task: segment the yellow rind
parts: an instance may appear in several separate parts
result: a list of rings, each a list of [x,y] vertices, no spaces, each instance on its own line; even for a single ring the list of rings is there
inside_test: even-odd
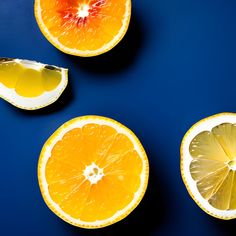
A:
[[[186,179],[184,174],[183,161],[184,156],[183,147],[185,142],[187,138],[194,128],[198,126],[200,124],[208,120],[210,120],[213,118],[223,116],[225,115],[236,116],[236,113],[226,112],[222,112],[208,117],[203,119],[202,119],[196,123],[187,131],[182,140],[180,148],[180,166],[181,176],[184,183],[189,194],[195,202],[203,211],[212,216],[219,219],[224,220],[228,220],[235,219],[236,217],[236,216],[228,217],[220,217],[220,216],[213,213],[204,208],[201,203],[197,200],[192,192]]]
[[[68,69],[64,69],[65,73],[66,81],[65,79],[65,83],[63,87],[63,88],[59,94],[58,92],[58,96],[55,96],[55,98],[51,100],[47,103],[40,106],[31,107],[27,107],[21,106],[14,102],[4,96],[1,96],[0,94],[0,98],[4,99],[6,101],[12,105],[18,108],[25,110],[30,110],[28,111],[36,110],[46,107],[52,104],[58,100],[61,95],[64,91],[68,84]]]
[[[100,55],[109,51],[112,49],[122,40],[126,33],[128,29],[131,17],[131,13],[132,5],[131,0],[127,0],[128,4],[128,8],[126,14],[127,14],[127,18],[125,20],[125,27],[121,35],[114,43],[110,44],[105,44],[108,46],[103,50],[101,50],[99,49],[87,52],[88,51],[85,52],[81,50],[77,50],[77,52],[76,53],[72,53],[70,48],[65,47],[65,46],[60,43],[55,42],[55,40],[53,36],[45,30],[46,26],[44,24],[40,19],[40,15],[39,11],[40,7],[40,0],[35,0],[34,8],[34,12],[37,23],[42,33],[49,42],[55,47],[61,51],[67,54],[75,56],[86,57],[91,57]]]
[[[41,193],[46,204],[49,208],[52,211],[60,218],[72,225],[83,228],[90,229],[102,228],[113,224],[119,221],[120,221],[130,214],[139,204],[143,198],[146,191],[148,185],[149,173],[149,164],[147,156],[145,151],[141,143],[134,133],[129,129],[125,126],[118,122],[110,118],[100,116],[92,115],[88,115],[86,116],[78,117],[71,120],[67,122],[57,129],[46,142],[43,147],[41,152],[40,155],[38,163],[38,180]],[[132,207],[127,211],[122,214],[114,220],[112,221],[107,221],[106,223],[98,225],[91,224],[89,225],[78,224],[69,220],[61,214],[51,205],[46,196],[44,192],[42,181],[41,173],[41,169],[43,160],[46,150],[53,142],[53,141],[62,131],[75,122],[81,121],[84,120],[91,120],[92,122],[93,118],[95,121],[96,119],[108,121],[113,123],[115,128],[116,127],[120,127],[126,130],[126,132],[130,134],[134,139],[136,143],[139,147],[139,149],[142,153],[142,157],[146,165],[143,167],[145,172],[145,178],[144,187],[140,193],[138,199]]]

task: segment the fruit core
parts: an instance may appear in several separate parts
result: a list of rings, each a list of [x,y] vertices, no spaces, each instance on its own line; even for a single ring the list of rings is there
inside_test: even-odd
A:
[[[84,170],[83,174],[88,181],[90,181],[91,184],[95,184],[102,179],[104,175],[103,170],[103,169],[98,166],[94,163],[90,164],[92,165],[86,166],[86,168]]]
[[[228,162],[228,165],[231,170],[236,171],[236,159],[233,160]]]
[[[89,11],[90,7],[86,4],[82,5],[78,8],[78,14],[77,12],[78,17],[83,18],[90,16],[89,15]]]
[[[69,8],[61,8],[58,12],[61,16],[64,21],[68,21],[71,23],[76,23],[77,26],[85,26],[88,21],[90,17],[99,17],[103,16],[100,13],[101,9],[107,4],[107,0],[93,0],[89,1],[84,1],[84,3],[80,3],[76,6],[73,6]]]

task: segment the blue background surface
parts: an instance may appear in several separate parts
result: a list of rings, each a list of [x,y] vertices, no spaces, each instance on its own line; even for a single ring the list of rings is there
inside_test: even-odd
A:
[[[58,102],[47,108],[33,112],[22,111],[1,100],[0,105],[0,212],[0,235],[49,236],[117,236],[130,234],[148,236],[161,235],[206,235],[210,236],[233,235],[236,221],[220,221],[209,216],[200,209],[189,196],[181,179],[179,167],[179,147],[183,136],[190,126],[200,119],[213,114],[225,111],[236,111],[236,71],[235,67],[236,51],[236,0],[147,0],[143,1],[133,0],[133,15],[128,33],[119,45],[109,53],[95,58],[78,58],[61,53],[46,40],[39,30],[34,17],[32,0],[9,0],[0,2],[0,56],[6,57],[30,59],[69,68],[70,85]],[[72,118],[88,114],[102,115],[116,119],[133,130],[141,140],[147,152],[150,162],[150,180],[147,192],[139,207],[124,220],[112,226],[98,230],[87,230],[76,228],[62,221],[47,208],[42,199],[37,182],[37,163],[39,154],[44,142],[60,125]]]

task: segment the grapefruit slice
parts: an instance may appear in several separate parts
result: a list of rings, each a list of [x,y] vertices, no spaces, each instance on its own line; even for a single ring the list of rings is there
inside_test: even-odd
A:
[[[99,55],[108,51],[118,44],[125,34],[129,25],[131,13],[131,0],[35,0],[35,16],[40,29],[46,38],[58,49],[66,53],[78,56],[86,57]]]
[[[86,116],[78,118],[72,119],[60,127],[48,140],[45,144],[41,152],[38,167],[38,179],[42,195],[49,208],[57,215],[65,221],[73,225],[85,228],[101,228],[112,224],[126,217],[139,203],[143,197],[147,187],[149,172],[148,160],[144,150],[137,137],[127,128],[121,124],[111,119],[97,116]]]
[[[66,87],[68,82],[68,75],[67,77],[68,70],[66,69],[40,63],[33,61],[17,59],[4,58],[0,58],[0,97],[7,101],[13,105],[19,108],[29,110],[35,110],[49,105],[56,101],[60,96]]]
[[[224,219],[232,219],[236,218],[236,114],[230,113],[222,113],[204,119],[195,124],[186,134],[183,139],[181,147],[181,171],[182,177],[188,191],[197,204],[207,213],[217,218]]]

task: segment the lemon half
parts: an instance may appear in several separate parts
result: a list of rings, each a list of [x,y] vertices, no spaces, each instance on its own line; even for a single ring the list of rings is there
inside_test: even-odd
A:
[[[195,124],[184,136],[181,147],[181,175],[188,191],[191,196],[199,206],[201,208],[207,213],[217,218],[224,219],[232,219],[236,218],[236,114],[232,113],[222,113],[204,119]]]

